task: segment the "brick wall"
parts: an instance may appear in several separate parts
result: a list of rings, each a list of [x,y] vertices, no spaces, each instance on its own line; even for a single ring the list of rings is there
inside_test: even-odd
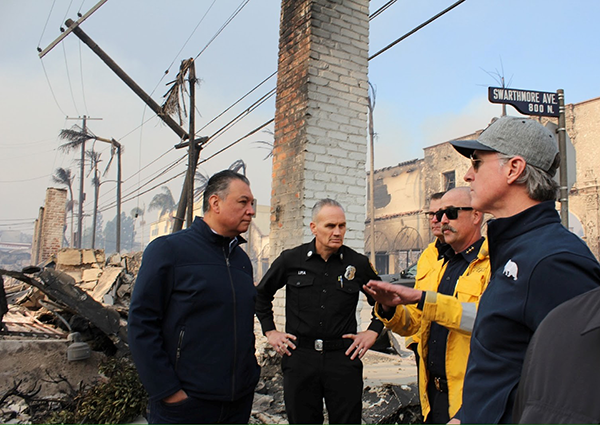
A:
[[[365,165],[367,153],[368,39],[369,0],[282,0],[281,15],[272,184],[270,250],[271,262],[283,250],[309,241],[313,238],[309,228],[311,208],[317,200],[327,197],[335,199],[344,206],[348,225],[345,244],[362,252],[366,206]],[[280,295],[274,302],[276,319],[280,322],[283,315],[284,302]]]
[[[368,0],[345,1],[317,0],[282,0],[278,83],[277,90],[271,212],[271,257],[276,257],[282,250],[310,240],[310,210],[317,200],[328,196],[337,200],[345,207],[349,229],[345,244],[362,251],[366,195],[365,179],[367,111]]]
[[[36,221],[34,242],[32,246],[32,261],[37,264],[42,263],[58,253],[62,245],[64,227],[65,223],[67,194],[66,189],[52,188],[47,188],[44,207],[40,209],[40,213],[37,221]]]

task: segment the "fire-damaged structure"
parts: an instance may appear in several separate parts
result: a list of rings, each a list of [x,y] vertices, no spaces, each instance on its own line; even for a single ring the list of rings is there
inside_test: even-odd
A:
[[[86,422],[107,423],[139,421],[145,409],[145,393],[129,360],[126,328],[129,300],[141,258],[141,253],[130,256],[114,256],[105,260],[103,251],[63,249],[42,268],[28,267],[21,271],[0,270],[4,285],[0,285],[0,309],[3,324],[0,339],[0,354],[5,359],[0,375],[5,377],[0,384],[0,422],[40,422],[51,423]],[[363,398],[363,421],[367,423],[420,423],[418,394],[414,384],[402,385],[391,384],[379,385],[367,383]],[[268,344],[256,326],[257,356],[262,367],[261,378],[256,388],[251,423],[287,423],[283,395],[280,357]],[[390,380],[397,373],[397,363],[390,367]],[[396,354],[381,354],[381,359],[401,358]]]

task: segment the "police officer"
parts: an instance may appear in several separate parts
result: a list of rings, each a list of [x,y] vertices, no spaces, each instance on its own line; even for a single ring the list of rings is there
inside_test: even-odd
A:
[[[311,230],[315,238],[310,242],[282,252],[269,269],[257,287],[256,314],[271,346],[283,356],[282,367],[284,378],[284,396],[289,423],[323,423],[323,398],[326,404],[330,423],[361,423],[362,395],[363,387],[361,358],[374,343],[383,328],[382,323],[374,316],[367,330],[357,333],[356,309],[360,292],[370,279],[380,279],[367,258],[343,244],[346,227],[346,220],[343,208],[336,200],[324,199],[317,202],[312,210]],[[272,302],[276,292],[286,285],[286,332],[278,331],[274,323]],[[367,296],[369,304],[373,305],[374,301]]]

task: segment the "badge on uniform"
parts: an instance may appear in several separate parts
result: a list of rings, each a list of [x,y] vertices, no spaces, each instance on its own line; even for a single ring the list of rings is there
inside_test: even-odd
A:
[[[346,269],[344,276],[347,280],[353,280],[355,276],[356,270],[355,266],[349,265]]]

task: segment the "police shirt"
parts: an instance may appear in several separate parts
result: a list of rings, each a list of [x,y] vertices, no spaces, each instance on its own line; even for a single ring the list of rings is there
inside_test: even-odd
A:
[[[311,242],[283,252],[273,263],[257,287],[256,314],[261,324],[263,333],[276,329],[273,317],[273,301],[275,293],[282,287],[286,286],[286,332],[297,336],[318,339],[336,339],[345,334],[353,334],[357,332],[356,309],[362,287],[370,280],[381,280],[366,257],[344,245],[326,261],[316,252],[314,238]],[[372,313],[372,319],[368,329],[380,333],[384,325]],[[370,305],[374,305],[374,301],[368,294],[367,299]]]

